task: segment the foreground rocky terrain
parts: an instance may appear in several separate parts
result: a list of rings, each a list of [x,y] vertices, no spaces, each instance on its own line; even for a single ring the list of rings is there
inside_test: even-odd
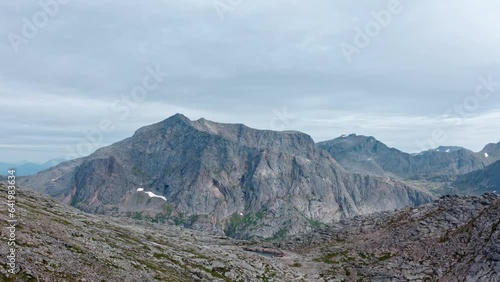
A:
[[[500,197],[494,194],[486,194],[480,197],[464,196],[443,197],[434,203],[398,211],[380,213],[348,219],[332,225],[319,228],[315,231],[286,238],[261,241],[237,241],[226,237],[164,224],[156,224],[124,218],[114,218],[87,214],[46,196],[18,188],[16,216],[19,220],[16,233],[18,260],[18,274],[14,277],[8,275],[5,263],[0,266],[0,281],[264,281],[500,281]],[[1,242],[7,242],[7,230],[1,228]],[[7,243],[1,243],[0,253],[7,254]],[[0,213],[0,221],[5,222],[7,217],[6,213]],[[2,183],[0,191],[7,191]]]
[[[0,281],[135,281],[139,282],[156,281],[269,281],[280,277],[295,278],[289,257],[275,264],[272,259],[250,252],[244,251],[243,246],[252,243],[235,241],[228,238],[169,225],[153,224],[125,218],[114,218],[90,215],[65,205],[49,197],[19,188],[16,217],[20,220],[17,229],[18,273],[14,276],[8,276],[5,262],[0,265]],[[1,236],[0,253],[7,254],[7,231],[2,227]],[[0,220],[4,223],[7,219],[6,213],[1,213]],[[5,185],[1,184],[1,191],[6,191]],[[298,274],[305,277],[309,274]]]
[[[220,124],[203,119],[192,121],[179,113],[159,123],[139,129],[132,137],[97,151],[88,157],[64,163],[51,169],[21,180],[23,185],[58,198],[71,205],[87,212],[110,215],[127,215],[139,218],[152,218],[159,222],[170,222],[198,230],[213,231],[240,239],[256,237],[265,238],[276,237],[311,230],[315,227],[358,215],[419,205],[432,201],[433,195],[390,178],[348,173],[325,151],[318,149],[310,136],[299,132],[281,132],[253,129],[240,124]]]
[[[467,196],[445,196],[433,203],[414,209],[409,208],[401,211],[372,214],[368,216],[357,217],[306,235],[297,237],[284,244],[287,249],[294,250],[300,255],[304,256],[303,260],[319,261],[330,266],[330,270],[321,274],[325,280],[343,278],[349,281],[500,281],[500,196],[490,193],[479,197]]]

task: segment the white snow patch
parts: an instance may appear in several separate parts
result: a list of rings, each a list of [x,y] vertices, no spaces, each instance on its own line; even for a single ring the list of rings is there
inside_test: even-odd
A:
[[[144,192],[149,195],[150,198],[159,198],[165,200],[163,201],[167,201],[167,200],[164,196],[160,196],[155,194],[152,192]]]
[[[446,151],[447,153],[450,152],[450,149],[447,149]]]
[[[241,216],[245,215],[241,212],[238,214]]]
[[[367,161],[371,161],[372,159],[373,158],[369,158],[368,160],[367,158]]]
[[[141,192],[144,191],[144,188],[139,188],[138,187],[137,192]]]
[[[484,154],[486,158],[489,157],[488,153],[486,153]]]
[[[494,192],[493,190],[493,193],[497,193],[496,189]]]
[[[341,138],[344,138],[348,136],[344,134],[345,135],[341,135]]]

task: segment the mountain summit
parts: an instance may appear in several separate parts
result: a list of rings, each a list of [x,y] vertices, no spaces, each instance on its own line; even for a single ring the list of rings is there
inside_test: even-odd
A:
[[[429,194],[414,189],[404,184],[384,177],[364,176],[347,172],[326,152],[318,149],[310,136],[299,132],[280,132],[253,129],[240,124],[220,124],[203,119],[192,121],[183,115],[177,114],[163,121],[137,130],[133,136],[110,146],[98,150],[90,156],[61,165],[25,179],[22,184],[59,198],[82,210],[94,213],[124,215],[161,222],[170,222],[197,229],[222,232],[237,238],[282,236],[314,228],[320,225],[363,214],[423,204],[433,200]]]

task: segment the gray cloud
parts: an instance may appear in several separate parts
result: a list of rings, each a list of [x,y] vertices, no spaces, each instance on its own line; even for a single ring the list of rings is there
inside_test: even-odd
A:
[[[103,144],[109,144],[131,135],[138,127],[161,120],[179,111],[194,119],[202,117],[223,122],[241,122],[257,128],[294,129],[306,132],[318,141],[353,132],[372,135],[392,146],[408,151],[418,151],[417,141],[427,139],[435,128],[444,128],[448,135],[447,145],[461,145],[477,150],[488,142],[497,142],[500,137],[494,130],[500,108],[500,89],[462,117],[459,126],[442,115],[475,93],[479,77],[492,76],[500,82],[500,34],[499,3],[493,0],[471,1],[401,1],[403,10],[348,64],[338,46],[343,42],[353,44],[356,26],[361,29],[373,19],[371,12],[386,9],[389,1],[370,1],[363,5],[341,1],[243,1],[220,20],[211,1],[70,1],[28,42],[19,46],[19,54],[14,52],[8,38],[9,33],[21,34],[24,16],[29,19],[42,9],[33,1],[5,1],[0,4],[0,58],[0,105],[4,120],[0,144],[0,161],[43,160],[64,155],[66,146],[73,146],[85,138],[81,131],[98,128],[101,120],[110,119],[116,122],[116,130],[104,135]],[[147,66],[159,64],[170,75],[167,81],[148,93],[147,98],[122,121],[109,108],[141,82]],[[284,109],[293,117],[284,122],[275,116]]]

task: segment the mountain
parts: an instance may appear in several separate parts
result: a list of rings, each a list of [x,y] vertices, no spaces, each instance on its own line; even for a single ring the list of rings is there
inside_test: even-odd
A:
[[[486,158],[499,159],[500,159],[500,142],[496,144],[491,143],[485,146],[485,147],[480,153],[486,157]]]
[[[347,170],[358,173],[364,174],[383,175],[396,177],[397,176],[405,176],[402,178],[407,178],[411,175],[415,165],[412,156],[393,148],[390,148],[373,137],[352,134],[347,136],[343,136],[329,141],[320,142],[316,145],[321,149],[326,151]]]
[[[393,177],[400,180],[408,181],[413,184],[430,188],[443,187],[452,182],[457,176],[481,169],[500,159],[499,145],[488,145],[482,152],[476,153],[460,147],[442,147],[417,154],[408,154],[387,146],[373,137],[361,136],[352,134],[316,144],[319,148],[325,150],[346,169],[353,172],[364,174]]]
[[[82,210],[100,214],[123,215],[163,222],[170,222],[197,229],[224,233],[237,238],[281,236],[315,228],[320,225],[363,214],[423,204],[432,200],[432,196],[402,183],[384,177],[366,176],[346,172],[329,154],[317,148],[311,137],[299,132],[280,132],[252,129],[240,124],[220,124],[203,119],[192,121],[182,115],[178,114],[159,123],[141,128],[131,137],[108,147],[100,149],[88,157],[65,163],[43,172],[20,180],[26,186],[56,197]]]
[[[17,163],[0,163],[0,174],[6,175],[8,170],[12,169],[16,169],[16,176],[25,176],[32,175],[52,167],[66,160],[63,159],[53,159],[41,164],[29,162]]]
[[[285,239],[237,241],[227,237],[166,224],[150,223],[123,217],[112,217],[87,214],[44,195],[18,187],[16,238],[17,272],[15,276],[8,274],[8,263],[0,263],[0,281],[170,281],[174,282],[193,281],[247,281],[251,282],[266,281],[465,281],[499,281],[500,241],[500,195],[486,194],[479,197],[444,197],[433,203],[414,208],[355,217]],[[0,244],[0,253],[9,254],[8,244]],[[0,220],[5,222],[9,219],[7,213],[0,213]],[[8,229],[2,228],[2,237],[6,238]],[[5,184],[0,183],[0,190],[6,190]]]
[[[481,194],[487,192],[496,192],[500,193],[500,160],[483,169],[469,173],[459,177],[452,185],[455,189],[450,192],[466,193]]]
[[[447,153],[452,152],[463,150],[468,150],[462,147],[456,146],[441,146],[437,148],[429,150],[430,151],[439,152],[443,152]]]

